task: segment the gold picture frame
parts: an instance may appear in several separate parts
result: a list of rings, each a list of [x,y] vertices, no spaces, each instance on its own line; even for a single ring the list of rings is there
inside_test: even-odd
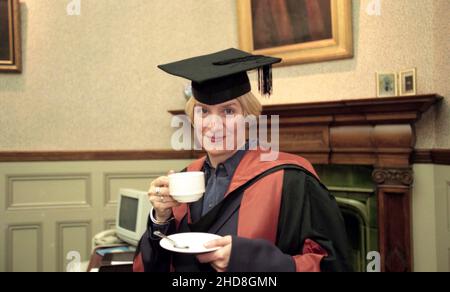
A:
[[[290,65],[325,61],[349,58],[353,57],[352,0],[297,0],[297,2],[289,2],[293,0],[237,0],[239,39],[240,49],[255,54],[269,55],[282,58],[280,65]],[[291,31],[300,26],[301,21],[308,21],[308,31],[322,31],[314,27],[314,23],[317,23],[317,17],[308,17],[311,7],[315,7],[321,11],[317,3],[323,3],[326,13],[321,14],[323,20],[321,28],[329,34],[324,33],[324,39],[307,41],[305,34],[298,33],[300,41],[296,40],[295,37],[283,40],[286,24],[284,20],[288,19]],[[280,42],[274,42],[272,47],[270,43],[258,42],[262,38],[278,34]],[[268,18],[273,22],[275,18],[281,29],[274,29],[272,25],[258,25],[260,19],[266,22]],[[302,10],[302,3],[308,8]],[[311,11],[311,15],[318,15]],[[291,20],[296,18],[298,21]],[[274,15],[282,15],[276,17]]]
[[[399,72],[399,87],[400,95],[404,96],[415,95],[416,95],[417,91],[417,83],[416,72],[416,68],[411,68],[413,69],[410,69]]]
[[[395,72],[384,72],[386,73],[377,72],[376,75],[377,93],[377,97],[390,97],[397,96],[398,94],[398,86],[397,73]]]
[[[22,68],[21,54],[20,17],[20,5],[19,0],[0,0],[0,73],[7,72],[21,72]]]

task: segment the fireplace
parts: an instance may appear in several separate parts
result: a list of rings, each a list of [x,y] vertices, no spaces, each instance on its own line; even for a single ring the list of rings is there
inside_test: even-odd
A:
[[[351,261],[354,271],[365,271],[368,264],[366,257],[367,253],[371,251],[378,251],[378,231],[376,190],[371,175],[373,171],[372,167],[360,166],[330,165],[315,165],[316,170],[323,183],[326,184],[330,192],[334,195],[343,215],[346,227],[347,234],[351,249]]]
[[[263,114],[280,116],[279,138],[281,151],[299,154],[311,161],[318,170],[320,175],[337,199],[345,218],[352,246],[352,258],[356,270],[365,270],[365,258],[368,251],[379,251],[381,256],[381,271],[413,271],[411,232],[411,198],[413,183],[412,166],[410,162],[415,144],[415,131],[414,126],[423,113],[443,98],[435,94],[423,95],[311,103],[264,106]],[[357,180],[346,184],[341,184],[347,177],[329,180],[329,178],[345,175]],[[366,182],[362,188],[353,182],[358,182]]]

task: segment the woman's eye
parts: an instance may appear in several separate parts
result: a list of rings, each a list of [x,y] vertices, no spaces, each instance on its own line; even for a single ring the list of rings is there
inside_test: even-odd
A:
[[[208,113],[208,110],[206,108],[202,108],[201,110],[202,114],[204,114]]]
[[[232,109],[225,109],[224,112],[226,115],[233,115],[234,114],[234,110]]]

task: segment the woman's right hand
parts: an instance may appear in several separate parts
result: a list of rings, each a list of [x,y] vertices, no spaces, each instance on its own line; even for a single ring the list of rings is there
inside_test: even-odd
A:
[[[172,215],[172,208],[181,205],[173,199],[169,192],[169,180],[167,176],[161,176],[152,181],[150,187],[148,194],[150,203],[151,203],[155,211],[155,220],[162,222],[166,222]],[[175,173],[171,169],[168,174]]]

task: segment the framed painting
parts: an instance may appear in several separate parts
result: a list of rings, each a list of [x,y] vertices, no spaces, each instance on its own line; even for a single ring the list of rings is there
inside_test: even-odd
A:
[[[18,0],[0,0],[0,72],[21,72],[21,55],[20,32],[20,5]]]
[[[416,79],[416,68],[412,68],[412,69],[401,71],[399,74],[400,91],[400,95],[404,96],[411,95],[416,95],[417,91]]]
[[[349,58],[353,57],[352,14],[352,5],[351,0],[237,0],[240,48],[251,53],[269,55],[283,58],[281,65],[286,65],[307,63]]]
[[[397,73],[391,72],[385,73],[381,73],[377,72],[376,74],[377,90],[377,97],[388,97],[397,96],[398,90],[398,88]]]

